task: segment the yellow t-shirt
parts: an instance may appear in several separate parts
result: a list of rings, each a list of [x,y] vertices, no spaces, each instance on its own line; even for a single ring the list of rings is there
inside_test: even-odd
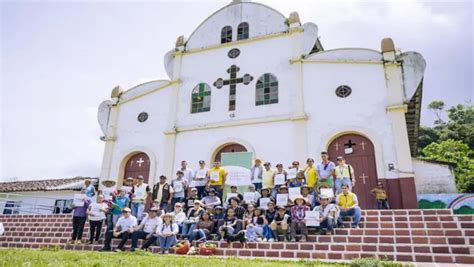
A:
[[[377,188],[375,188],[370,191],[376,194],[376,199],[379,200],[385,200],[387,199],[387,195],[385,190]]]
[[[315,166],[309,167],[311,168],[306,169],[305,174],[306,181],[308,186],[313,187],[316,183],[318,179],[317,174],[317,172]]]
[[[226,173],[225,169],[221,167],[217,168],[214,167],[209,170],[210,181],[209,179],[211,185],[218,186],[220,186],[224,184],[224,177]]]
[[[273,188],[274,186],[274,170],[271,169],[268,171],[264,169],[262,175],[262,186],[265,187],[269,187]]]

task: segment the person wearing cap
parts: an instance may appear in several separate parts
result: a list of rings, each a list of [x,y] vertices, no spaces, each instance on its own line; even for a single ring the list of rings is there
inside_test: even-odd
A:
[[[358,199],[355,193],[350,192],[348,184],[342,184],[342,193],[337,195],[336,202],[339,207],[340,211],[340,215],[338,219],[338,227],[344,228],[343,227],[342,217],[353,217],[352,228],[359,228],[359,224],[361,219],[361,210],[358,204]]]
[[[296,179],[290,180],[288,184],[288,185],[290,188],[297,187],[301,187],[305,185],[306,185],[304,172],[303,170],[299,170],[296,175]]]
[[[254,162],[254,164],[251,169],[251,172],[250,179],[252,183],[255,187],[258,190],[262,188],[262,177],[263,173],[262,160],[258,158],[256,158]]]
[[[223,204],[223,205],[226,209],[230,203],[230,198],[235,197],[237,197],[241,200],[239,201],[243,201],[243,195],[238,192],[237,191],[237,186],[235,185],[231,185],[230,188],[230,192],[227,193],[226,196],[225,200]]]
[[[273,190],[274,184],[274,178],[275,172],[272,167],[270,162],[265,162],[264,164],[264,168],[262,176],[262,187],[265,188],[272,188]]]
[[[177,234],[179,233],[179,229],[178,225],[174,221],[174,213],[167,213],[162,216],[163,223],[159,226],[157,228],[156,234],[158,238],[159,246],[162,254],[169,254],[169,249],[177,243]]]
[[[204,197],[201,201],[202,205],[206,207],[207,208],[213,208],[214,206],[221,205],[221,199],[218,197],[214,188],[210,188],[208,192],[208,195]]]
[[[314,188],[318,180],[317,170],[316,169],[314,165],[314,159],[310,158],[308,158],[306,162],[307,165],[305,169],[304,170],[305,177],[307,185],[308,185],[312,188]]]
[[[137,247],[138,238],[139,239],[149,240],[156,231],[157,227],[162,223],[162,219],[158,216],[158,212],[160,212],[160,210],[156,208],[151,208],[148,213],[148,214],[137,227],[135,227],[134,231],[131,236],[132,241],[131,242],[131,251],[135,251]]]
[[[148,184],[144,183],[144,178],[142,175],[138,175],[137,178],[137,183],[134,187],[132,193],[132,198],[131,205],[132,215],[136,217],[139,222],[143,219],[143,212],[145,207],[145,203],[150,193],[150,188]]]
[[[333,189],[334,185],[334,177],[333,177],[335,166],[334,162],[330,161],[327,152],[323,151],[322,153],[321,151],[321,157],[322,161],[318,164],[316,169],[317,169],[319,179],[318,182],[320,183],[324,183],[329,184]]]
[[[85,179],[84,181],[84,185],[82,189],[84,190],[85,194],[88,198],[93,198],[95,196],[96,192],[95,193],[95,188],[92,183],[91,180],[92,179]]]
[[[104,201],[104,195],[98,194],[95,201],[90,204],[87,210],[87,213],[89,221],[89,244],[93,244],[94,239],[98,243],[101,232],[103,223],[106,218],[106,214],[108,211],[108,205]]]
[[[272,231],[272,238],[275,240],[279,241],[279,235],[283,233],[283,241],[286,242],[290,239],[289,236],[289,226],[291,223],[291,219],[290,215],[288,215],[285,207],[283,206],[278,206],[277,209],[277,213],[276,213],[272,222],[270,225],[270,227]]]
[[[198,194],[199,198],[200,198],[204,197],[205,193],[205,188],[209,181],[209,170],[206,166],[206,164],[204,160],[199,160],[199,168],[196,170],[194,172],[193,184],[191,184],[191,188],[193,187],[197,189]]]
[[[201,201],[197,200],[194,203],[194,207],[189,210],[188,211],[186,219],[183,222],[182,233],[182,237],[185,238],[189,238],[190,235],[194,229],[195,229],[201,215],[205,212],[203,208],[201,206]]]
[[[338,207],[334,204],[330,203],[330,197],[326,195],[320,195],[319,199],[320,205],[315,207],[313,210],[318,212],[320,220],[320,225],[318,228],[320,235],[329,234],[333,234],[333,230],[336,224],[338,218],[339,212]]]
[[[127,206],[123,210],[123,215],[119,219],[113,230],[108,230],[106,234],[104,245],[99,251],[111,251],[111,242],[113,238],[122,239],[115,251],[122,251],[124,246],[126,242],[130,237],[134,230],[137,225],[137,220],[135,216],[131,215],[131,210]]]
[[[311,210],[306,204],[306,199],[301,196],[296,196],[293,201],[295,204],[290,210],[291,217],[291,221],[290,232],[291,242],[296,242],[296,236],[297,232],[300,232],[302,236],[299,242],[306,242],[307,237],[308,233],[305,221],[306,210],[307,211]]]
[[[200,194],[197,192],[199,192],[197,188],[191,188],[190,190],[190,194],[185,200],[184,207],[183,207],[185,212],[186,212],[190,209],[194,207],[194,202],[201,199],[198,194]]]
[[[279,192],[279,188],[282,186],[286,186],[287,184],[287,173],[283,168],[283,164],[279,163],[276,165],[276,169],[274,175],[274,187],[272,192],[272,196],[276,197],[276,193],[277,195]],[[277,184],[276,180],[283,180],[283,183]],[[276,178],[280,177],[283,179],[278,179]]]
[[[209,170],[209,177],[210,175],[209,183],[214,190],[215,190],[218,197],[221,198],[223,197],[223,191],[226,180],[228,174],[226,170],[225,169],[221,167],[221,165],[220,161],[216,161],[215,163],[214,161],[214,167]]]
[[[355,179],[354,170],[352,166],[348,164],[346,164],[344,157],[340,156],[337,157],[337,162],[338,166],[336,166],[334,170],[334,174],[336,178],[335,180],[335,184],[336,194],[340,194],[342,191],[342,185],[344,184],[348,185],[349,190],[352,191],[352,187],[355,186]]]
[[[289,182],[293,181],[297,178],[297,174],[301,171],[299,167],[299,162],[297,161],[293,161],[291,166],[289,167],[288,168],[288,174],[287,178]]]
[[[257,191],[256,190],[256,186],[254,184],[250,184],[248,187],[248,192],[245,192],[244,195],[250,195],[252,200],[248,204],[244,199],[244,203],[248,205],[249,204],[253,202],[253,203],[257,203],[261,196],[261,194]]]
[[[174,222],[179,226],[180,232],[182,231],[183,223],[186,218],[186,214],[183,211],[183,207],[182,203],[179,202],[174,205],[174,209],[173,213],[175,217]]]
[[[176,203],[181,203],[185,201],[185,198],[188,186],[188,181],[182,178],[184,174],[182,170],[178,170],[176,174],[176,179],[172,181],[172,187],[173,191],[172,196],[172,206],[174,207]]]
[[[389,209],[388,200],[387,194],[382,182],[378,182],[377,185],[377,187],[372,189],[371,192],[371,194],[375,196],[377,203],[378,209]]]
[[[168,210],[168,205],[172,208],[171,204],[172,200],[173,188],[167,182],[167,177],[163,175],[160,176],[160,181],[153,186],[152,197],[155,201],[156,199],[161,202],[160,203],[160,209],[167,213]]]
[[[115,225],[120,217],[122,216],[122,212],[124,208],[129,206],[129,201],[130,201],[124,189],[120,188],[117,191],[118,194],[114,198],[112,202],[112,217],[113,225]]]

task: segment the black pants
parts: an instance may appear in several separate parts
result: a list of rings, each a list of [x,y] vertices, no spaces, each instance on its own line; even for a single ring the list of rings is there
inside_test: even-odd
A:
[[[72,240],[81,240],[82,238],[86,217],[80,217],[74,216],[73,219],[73,227]]]
[[[132,241],[131,248],[135,248],[137,247],[138,239],[146,239],[149,233],[142,231],[136,231],[131,234]]]
[[[90,231],[89,240],[92,241],[95,239],[95,241],[99,241],[99,239],[101,232],[103,221],[104,220],[96,221],[91,221],[91,220],[89,221],[90,227]]]
[[[121,233],[118,237],[114,237],[113,234],[113,230],[108,230],[106,234],[106,238],[104,244],[104,248],[109,249],[111,248],[111,242],[113,238],[121,239],[121,241],[118,246],[117,248],[119,249],[123,249],[123,247],[129,238],[130,238],[131,234],[128,232]]]
[[[154,235],[153,235],[142,245],[142,249],[148,249],[151,245],[155,244],[156,246],[156,242],[158,239],[158,237]]]

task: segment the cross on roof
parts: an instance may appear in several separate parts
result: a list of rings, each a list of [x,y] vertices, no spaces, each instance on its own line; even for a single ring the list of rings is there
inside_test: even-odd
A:
[[[238,83],[242,83],[245,85],[249,84],[253,79],[252,75],[246,74],[243,77],[237,78],[237,71],[238,73],[240,69],[237,65],[232,65],[227,69],[227,73],[229,73],[231,77],[227,80],[223,80],[222,78],[218,78],[213,84],[216,88],[220,89],[225,85],[229,85],[230,90],[229,91],[229,111],[234,111],[236,106],[236,86]]]

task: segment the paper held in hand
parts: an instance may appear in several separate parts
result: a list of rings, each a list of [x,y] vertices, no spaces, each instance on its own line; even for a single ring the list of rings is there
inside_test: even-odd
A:
[[[245,203],[249,203],[253,201],[255,201],[255,196],[254,192],[244,192],[244,199]]]
[[[174,192],[178,193],[183,191],[183,183],[184,182],[175,180],[174,182],[173,180],[173,184]]]
[[[86,195],[84,194],[74,194],[73,203],[74,206],[79,207],[84,205],[84,200],[86,197]]]
[[[308,226],[319,227],[320,223],[319,218],[319,212],[315,211],[306,211],[305,214],[305,220],[306,226]]]
[[[260,208],[267,210],[268,209],[267,204],[272,200],[269,198],[260,198]]]
[[[115,191],[115,187],[105,187],[102,189],[102,193],[103,195],[105,200],[112,200],[113,198],[113,196],[111,194]]]
[[[196,178],[205,178],[207,173],[207,170],[205,169],[201,169],[197,170],[196,174]]]
[[[333,189],[329,188],[321,188],[320,191],[320,195],[324,195],[331,198],[335,196],[334,195]]]
[[[295,168],[290,168],[289,170],[288,168],[287,175],[287,179],[295,179],[297,174],[297,169]]]
[[[277,206],[287,206],[288,204],[288,199],[289,195],[287,194],[277,194],[277,198],[276,203]]]
[[[292,200],[296,197],[300,195],[301,195],[301,187],[293,187],[288,189],[289,195],[289,199]]]
[[[219,181],[219,172],[217,171],[215,171],[210,174],[210,179],[211,181],[215,181],[215,182]]]
[[[276,185],[281,185],[285,184],[286,180],[285,182],[285,175],[283,174],[275,174],[274,183]]]

